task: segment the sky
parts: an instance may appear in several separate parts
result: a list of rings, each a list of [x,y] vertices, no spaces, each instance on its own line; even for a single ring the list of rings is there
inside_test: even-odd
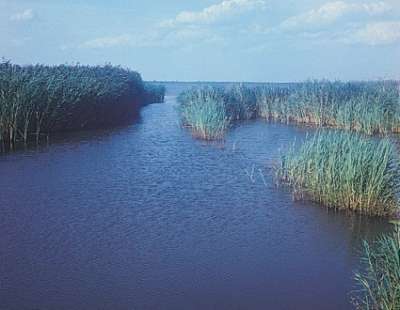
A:
[[[17,64],[41,63],[46,64],[76,63],[96,65],[110,63],[139,71],[145,80],[290,82],[311,79],[351,80],[400,79],[400,0],[230,0],[26,0],[0,0],[0,56]]]

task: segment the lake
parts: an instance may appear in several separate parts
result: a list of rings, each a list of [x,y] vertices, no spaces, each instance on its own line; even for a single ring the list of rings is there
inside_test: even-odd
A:
[[[121,128],[75,133],[53,138],[51,145],[0,156],[0,309],[12,310],[79,309],[351,309],[349,293],[354,287],[353,270],[358,268],[362,239],[371,240],[389,228],[387,221],[330,211],[310,203],[294,202],[288,189],[275,186],[274,169],[280,154],[295,141],[302,141],[313,129],[255,121],[240,123],[230,130],[223,142],[207,143],[193,139],[188,131],[181,128],[177,112],[176,94],[191,84],[167,84],[166,103],[145,106],[137,123]]]

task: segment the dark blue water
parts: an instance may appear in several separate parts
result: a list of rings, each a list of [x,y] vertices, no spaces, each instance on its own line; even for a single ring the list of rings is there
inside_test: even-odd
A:
[[[141,119],[132,126],[111,130],[80,133],[57,139],[48,147],[0,156],[0,309],[207,309],[350,309],[349,293],[354,286],[352,270],[358,266],[361,238],[371,239],[388,227],[384,222],[332,212],[311,204],[294,202],[287,189],[275,187],[272,169],[282,151],[296,139],[302,141],[307,133],[305,129],[261,122],[243,123],[231,130],[224,143],[207,144],[193,139],[188,132],[180,128],[176,110],[175,91],[171,88],[165,104],[150,105],[143,109]]]

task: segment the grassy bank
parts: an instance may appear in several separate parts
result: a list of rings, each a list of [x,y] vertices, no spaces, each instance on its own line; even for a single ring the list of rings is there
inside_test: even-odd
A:
[[[137,114],[140,107],[154,99],[153,88],[145,86],[139,73],[110,65],[91,67],[92,66],[73,65],[48,66],[40,65],[21,66],[2,61],[0,65],[0,150],[13,149],[17,144],[22,143],[26,144],[33,141],[39,142],[42,137],[54,132],[99,128],[121,124],[130,120]],[[163,95],[163,89],[156,89],[157,102]]]
[[[362,259],[362,264],[363,270],[356,274],[355,278],[359,285],[359,290],[354,295],[353,302],[357,309],[376,310],[374,309],[391,310],[400,309],[400,231],[398,226],[394,233],[390,235],[380,237],[375,243],[371,244],[364,242],[364,253]]]
[[[202,92],[204,97],[209,92],[219,92],[220,100],[224,104],[227,117],[232,121],[256,118],[262,118],[272,121],[312,125],[318,127],[331,127],[355,131],[370,135],[377,134],[383,134],[400,131],[400,100],[399,83],[394,81],[368,82],[349,82],[309,81],[304,83],[282,84],[271,84],[255,87],[250,87],[242,85],[238,85],[228,89],[220,89],[210,88],[194,89],[184,92],[180,97],[181,104],[187,108],[193,101],[188,100],[197,92]]]
[[[399,177],[400,173],[398,161],[393,145],[387,138],[378,142],[363,137],[355,133],[341,132],[328,132],[322,131],[306,141],[299,149],[293,147],[287,154],[282,157],[280,166],[277,172],[278,177],[283,183],[288,184],[292,189],[296,199],[308,199],[332,208],[356,211],[363,214],[382,216],[394,215],[398,210]]]

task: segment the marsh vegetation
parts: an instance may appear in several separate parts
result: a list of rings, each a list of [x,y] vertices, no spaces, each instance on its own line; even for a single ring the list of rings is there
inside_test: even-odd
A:
[[[213,140],[222,138],[228,128],[230,121],[224,99],[223,92],[219,89],[209,87],[181,94],[180,99],[181,104],[180,107],[180,111],[183,123],[191,129],[194,136],[205,140]]]
[[[359,286],[359,290],[354,293],[353,301],[355,306],[359,309],[374,310],[393,310],[400,309],[400,230],[398,225],[392,234],[380,236],[375,242],[371,243],[364,241],[363,247],[364,249],[361,261],[362,265],[362,271],[356,273],[355,279]]]
[[[380,141],[374,141],[355,133],[328,131],[321,131],[310,138],[299,148],[292,147],[282,158],[277,174],[280,181],[289,185],[292,189],[295,199],[309,199],[328,207],[351,210],[363,214],[383,216],[394,216],[398,210],[398,199],[400,180],[400,173],[398,159],[393,145],[387,138]]]
[[[303,83],[281,84],[269,84],[253,87],[240,84],[227,88],[206,87],[188,90],[179,95],[181,122],[192,131],[193,136],[207,140],[222,139],[232,122],[259,118],[281,123],[310,125],[317,128],[330,128],[330,132],[321,131],[304,143],[300,150],[293,148],[284,155],[277,173],[280,181],[288,184],[293,189],[294,197],[309,199],[331,208],[356,211],[363,214],[383,216],[392,216],[398,211],[399,167],[396,151],[390,140],[372,141],[366,136],[377,135],[385,135],[398,132],[400,127],[400,98],[399,83],[395,81],[361,82],[352,82],[308,81]]]
[[[92,67],[91,66],[73,65],[48,66],[40,65],[20,66],[4,61],[0,63],[0,149],[3,151],[14,148],[18,143],[26,144],[34,141],[38,143],[41,138],[48,137],[50,133],[56,132],[108,127],[121,124],[130,120],[137,114],[140,107],[146,103],[163,100],[165,89],[154,85],[146,86],[139,73],[126,69],[109,65]]]
[[[258,118],[290,124],[290,123],[310,125],[318,127],[330,127],[354,131],[370,135],[398,132],[400,128],[400,98],[399,83],[395,81],[365,82],[352,82],[308,81],[303,83],[283,84],[266,84],[262,86],[253,87],[242,85],[237,85],[227,89],[218,89],[210,87],[189,90],[180,95],[180,99],[183,122],[191,128],[196,136],[204,137],[196,134],[196,128],[200,127],[198,121],[194,127],[190,120],[194,119],[201,122],[201,119],[208,120],[212,117],[198,118],[199,109],[193,109],[191,105],[202,105],[205,98],[218,94],[218,106],[224,105],[221,113],[225,114],[214,121],[228,122]],[[206,139],[221,138],[221,134],[215,135],[211,133]],[[210,108],[208,113],[213,113]]]

